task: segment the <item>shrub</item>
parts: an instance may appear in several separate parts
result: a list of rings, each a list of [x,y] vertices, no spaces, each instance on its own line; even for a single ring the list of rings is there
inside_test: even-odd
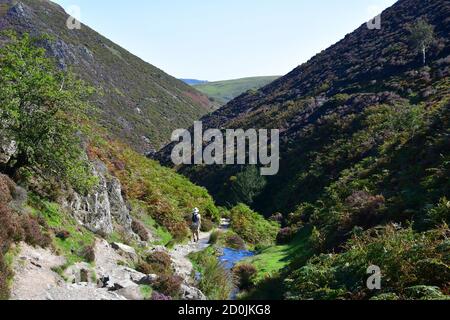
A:
[[[141,261],[138,266],[138,270],[143,273],[147,274],[168,275],[172,275],[173,273],[172,261],[170,256],[166,253],[162,251],[156,251],[146,256],[145,261]]]
[[[212,221],[206,218],[203,218],[201,224],[201,231],[203,232],[207,232],[211,231],[214,227],[214,225]]]
[[[179,297],[181,288],[181,284],[183,283],[183,279],[180,276],[176,275],[166,275],[164,274],[158,277],[158,278],[153,285],[153,288],[159,292],[165,294],[163,295],[169,296],[173,298],[175,298]]]
[[[153,291],[151,296],[151,300],[158,301],[169,301],[173,299],[170,297],[155,291]]]
[[[26,242],[31,245],[35,246],[39,246],[44,248],[50,246],[52,242],[51,238],[48,234],[44,234],[41,230],[41,227],[39,223],[37,218],[28,216],[29,215],[25,215],[20,217],[20,222]]]
[[[92,245],[87,245],[89,246],[85,246],[81,251],[79,255],[85,260],[85,261],[90,263],[95,262],[95,253],[94,246]]]
[[[137,234],[141,240],[146,242],[149,241],[148,231],[142,223],[135,219],[133,219],[132,224],[132,228],[133,232]]]
[[[238,235],[233,233],[229,233],[226,237],[225,242],[228,247],[234,249],[238,250],[245,249],[246,247],[245,241]]]
[[[219,230],[215,230],[217,231],[212,232],[209,240],[209,244],[213,245],[217,244],[217,243],[223,232]]]
[[[270,222],[264,219],[264,217],[253,211],[250,208],[243,204],[239,204],[231,210],[231,227],[244,240],[253,244],[271,244],[275,241],[279,228],[278,224],[274,222]]]
[[[253,265],[249,264],[239,264],[232,269],[233,273],[237,280],[238,287],[242,290],[246,290],[250,289],[253,285],[253,277],[257,274],[257,270]]]
[[[234,280],[231,273],[227,270],[214,254],[211,248],[204,251],[191,255],[191,258],[199,271],[202,275],[198,285],[200,290],[211,300],[228,300],[234,288]]]
[[[287,227],[282,229],[278,232],[277,239],[277,244],[282,245],[286,244],[292,241],[296,234],[296,230],[291,227]]]
[[[70,232],[66,230],[63,230],[59,231],[54,235],[58,238],[62,240],[65,240],[69,238],[70,236]]]
[[[424,233],[417,233],[412,228],[397,230],[395,226],[390,225],[381,229],[369,230],[353,237],[345,246],[340,254],[325,254],[313,257],[306,265],[294,271],[286,279],[287,289],[290,294],[289,299],[355,299],[370,298],[375,294],[379,295],[384,293],[398,296],[401,299],[439,298],[447,290],[450,268],[448,264],[448,251],[447,238],[450,231],[447,226]],[[383,278],[382,292],[374,292],[367,289],[365,285],[367,278],[367,269],[371,264],[381,267]],[[412,287],[421,289],[417,290],[407,289]],[[429,286],[437,287],[430,291]]]

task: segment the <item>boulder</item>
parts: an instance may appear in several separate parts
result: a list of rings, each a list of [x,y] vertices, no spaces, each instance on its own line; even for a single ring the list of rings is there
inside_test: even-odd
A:
[[[189,286],[185,284],[182,284],[181,286],[182,300],[195,301],[203,301],[207,300],[206,296],[197,288]]]
[[[137,285],[133,285],[135,286],[132,286],[120,289],[114,292],[116,293],[116,294],[121,296],[128,300],[139,301],[145,300],[144,299],[144,297],[139,286]]]
[[[127,245],[120,243],[112,243],[111,246],[114,250],[116,250],[119,254],[120,255],[128,260],[130,260],[135,263],[139,262],[139,258],[134,248],[131,247]]]
[[[140,285],[153,285],[158,278],[158,276],[154,274],[150,274],[143,277],[138,281],[136,283]]]
[[[1,137],[0,140],[0,164],[5,164],[9,162],[11,158],[12,157],[16,154],[17,150],[17,145],[16,141],[8,139]]]

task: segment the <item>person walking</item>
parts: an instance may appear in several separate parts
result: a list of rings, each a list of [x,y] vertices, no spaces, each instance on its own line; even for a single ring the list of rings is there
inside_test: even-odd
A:
[[[192,217],[191,230],[193,234],[193,241],[195,242],[199,242],[200,238],[199,240],[201,225],[201,216],[198,208],[194,208],[192,213]]]

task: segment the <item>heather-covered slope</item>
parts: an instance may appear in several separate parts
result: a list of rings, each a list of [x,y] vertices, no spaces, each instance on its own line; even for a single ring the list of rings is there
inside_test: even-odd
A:
[[[99,94],[93,101],[100,111],[98,117],[102,124],[116,137],[129,144],[138,152],[148,152],[168,142],[171,133],[174,129],[190,125],[195,120],[210,111],[211,103],[207,97],[184,83],[172,77],[155,67],[143,61],[83,24],[80,30],[70,30],[66,27],[67,15],[61,7],[47,0],[0,0],[0,30],[13,29],[20,32],[27,32],[33,35],[48,33],[55,41],[46,43],[51,56],[56,58],[61,67],[72,69],[91,85],[99,90]]]
[[[228,166],[210,166],[184,167],[179,169],[194,181],[207,187],[219,202],[230,206],[241,200],[280,223],[282,228],[277,237],[280,246],[265,248],[250,262],[257,269],[246,298],[329,299],[447,299],[449,294],[450,268],[448,240],[450,217],[450,123],[450,3],[446,1],[401,0],[382,14],[381,30],[369,30],[365,24],[339,42],[286,75],[260,90],[242,95],[214,113],[203,118],[204,128],[278,128],[282,130],[280,172],[263,183],[252,168]],[[420,23],[433,27],[434,38],[426,52],[426,62],[424,66],[422,54],[412,43],[412,27]],[[381,269],[382,285],[380,291],[367,288],[368,268],[373,265]],[[159,152],[159,158],[165,162],[171,146]]]
[[[268,214],[278,211],[288,213],[303,201],[316,199],[330,182],[335,181],[343,170],[348,169],[370,153],[377,143],[373,138],[365,143],[371,147],[360,154],[351,152],[340,160],[332,157],[326,167],[314,168],[331,155],[330,144],[342,140],[340,147],[357,130],[358,126],[346,127],[345,122],[357,124],[354,120],[370,107],[385,105],[396,106],[400,104],[421,105],[426,111],[445,99],[448,94],[449,59],[450,49],[448,36],[450,27],[450,4],[446,1],[430,1],[402,0],[382,13],[382,30],[369,30],[365,24],[336,44],[316,56],[290,73],[258,91],[244,94],[214,113],[203,118],[204,127],[233,128],[277,128],[281,130],[281,172],[270,180],[261,199],[255,206]],[[194,181],[205,186],[224,203],[228,202],[227,196],[231,187],[228,179],[242,169],[230,167],[182,168]],[[409,26],[417,22],[421,17],[434,27],[435,40],[428,51],[427,66],[423,67],[420,53],[413,49],[409,40],[410,35]],[[160,152],[158,157],[163,163],[167,161],[171,145]],[[334,123],[334,128],[326,129],[327,122]],[[367,124],[360,124],[359,129],[367,128]],[[332,152],[338,152],[335,145]],[[224,181],[229,187],[223,187]]]

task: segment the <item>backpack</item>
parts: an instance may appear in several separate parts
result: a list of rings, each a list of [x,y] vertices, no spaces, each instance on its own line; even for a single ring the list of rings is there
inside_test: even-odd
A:
[[[195,224],[198,224],[199,222],[199,215],[197,214],[193,214],[192,218],[192,222]]]

